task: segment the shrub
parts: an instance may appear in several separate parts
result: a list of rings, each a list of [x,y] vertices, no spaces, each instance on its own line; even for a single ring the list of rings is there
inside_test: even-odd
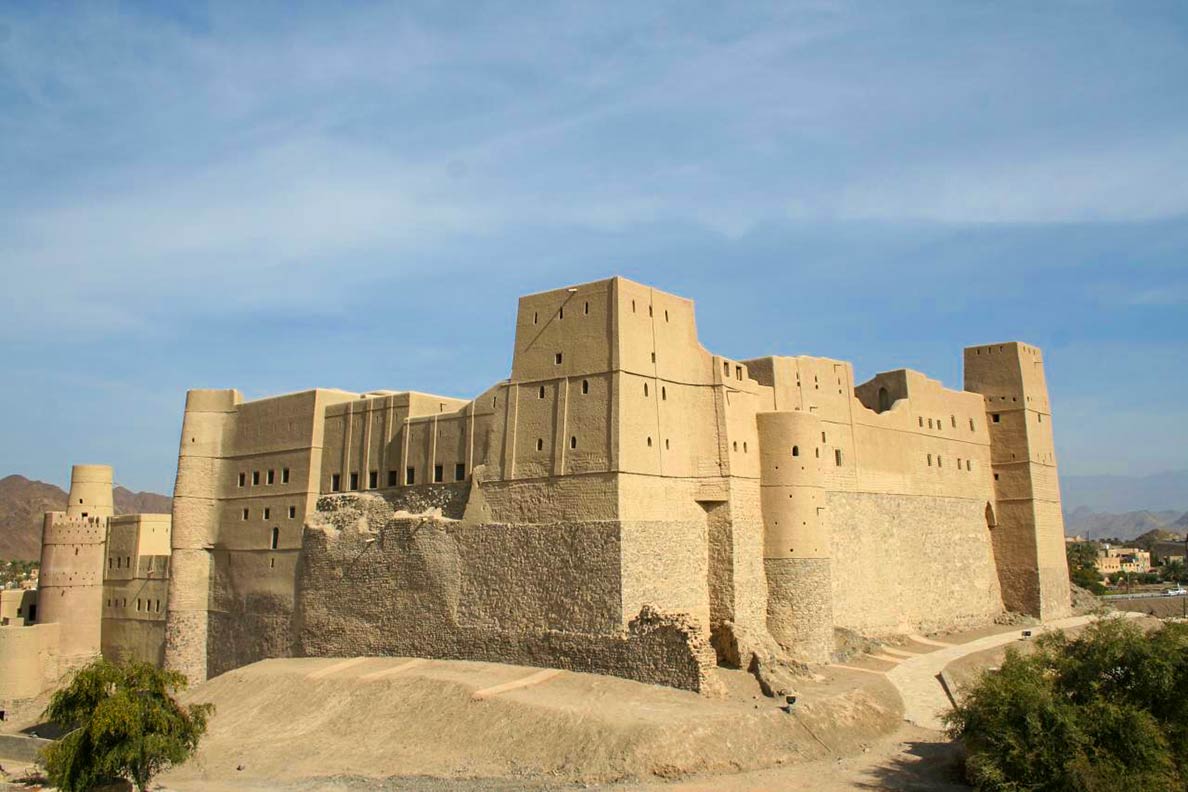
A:
[[[1188,790],[1188,624],[1168,624],[1147,634],[1131,623],[1120,619],[1099,620],[1074,639],[1056,631],[1036,639],[1033,652],[1027,655],[1011,648],[998,673],[985,673],[947,719],[951,735],[965,742],[967,779],[979,790],[998,792],[1046,791],[1061,792],[1103,792],[1121,790],[1168,792]]]
[[[67,686],[54,694],[44,716],[68,733],[42,752],[50,781],[65,792],[82,792],[111,779],[127,779],[143,792],[152,778],[169,766],[186,761],[196,749],[214,707],[208,703],[183,707],[172,695],[188,686],[186,676],[141,662],[121,667],[100,658],[77,672]]]

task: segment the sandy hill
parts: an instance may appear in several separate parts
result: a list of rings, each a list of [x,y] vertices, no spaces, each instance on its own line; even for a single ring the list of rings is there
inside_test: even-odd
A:
[[[64,510],[67,500],[67,492],[52,484],[28,479],[19,475],[10,475],[0,480],[0,559],[36,560],[39,556],[40,537],[44,511]],[[118,486],[112,491],[116,514],[135,513],[169,513],[171,509],[171,497],[149,492],[134,492]]]

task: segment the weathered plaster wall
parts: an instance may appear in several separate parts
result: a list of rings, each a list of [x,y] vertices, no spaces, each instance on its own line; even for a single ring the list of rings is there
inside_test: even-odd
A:
[[[488,660],[601,672],[694,690],[702,689],[715,659],[702,626],[648,609],[624,614],[620,563],[624,533],[640,532],[640,526],[623,527],[612,521],[523,525],[473,524],[434,518],[393,516],[390,504],[375,496],[325,498],[306,535],[300,578],[296,624],[298,653],[313,656],[404,655]]]
[[[832,533],[833,576],[832,581],[834,624],[870,635],[956,627],[987,622],[1003,610],[983,501],[978,500],[860,493],[829,492],[825,500]]]

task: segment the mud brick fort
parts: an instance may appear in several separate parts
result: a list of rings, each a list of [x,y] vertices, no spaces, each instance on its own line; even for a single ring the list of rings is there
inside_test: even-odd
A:
[[[36,624],[0,627],[0,666],[6,670],[1,700],[21,684],[6,669],[55,668],[96,653],[161,662],[198,680],[271,657],[389,655],[490,660],[603,673],[702,691],[713,667],[761,650],[812,663],[829,661],[837,628],[875,636],[978,625],[1008,610],[1050,619],[1069,615],[1069,589],[1050,409],[1040,349],[1017,341],[966,348],[963,390],[952,390],[916,371],[899,369],[856,384],[850,363],[817,356],[725,359],[699,344],[692,302],[625,279],[613,278],[520,298],[511,375],[470,401],[407,391],[348,392],[323,388],[245,402],[236,390],[191,390],[185,404],[172,515],[111,516],[110,468],[76,466],[67,513],[46,515]]]

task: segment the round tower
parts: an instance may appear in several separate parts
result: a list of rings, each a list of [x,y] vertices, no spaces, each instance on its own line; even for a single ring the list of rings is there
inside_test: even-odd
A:
[[[103,465],[74,465],[72,469],[71,482],[66,512],[67,517],[77,518],[90,517],[110,518],[114,514],[113,497],[113,470],[111,466]]]
[[[103,599],[103,580],[108,522],[113,512],[112,467],[103,465],[75,465],[73,469],[66,513],[49,511],[44,517],[38,588],[38,622],[59,624],[59,650],[63,668],[84,662],[100,652]]]
[[[765,532],[764,564],[768,586],[767,627],[774,638],[792,655],[808,662],[828,662],[833,651],[832,574],[830,538],[826,516],[821,461],[823,451],[821,418],[811,412],[766,412],[757,415],[760,456],[761,501]]]

